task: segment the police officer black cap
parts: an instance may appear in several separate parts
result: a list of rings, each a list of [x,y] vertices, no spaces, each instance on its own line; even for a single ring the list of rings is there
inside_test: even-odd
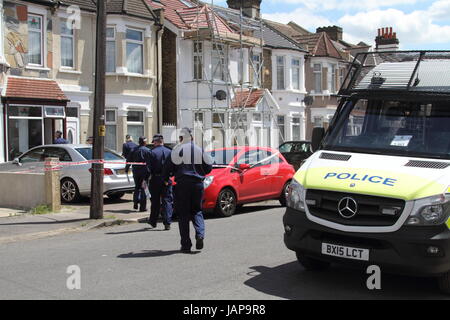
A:
[[[153,137],[152,142],[155,142],[157,140],[163,140],[163,135],[161,134],[155,134]]]
[[[147,142],[147,138],[144,136],[140,136],[139,139],[139,144],[145,144]]]

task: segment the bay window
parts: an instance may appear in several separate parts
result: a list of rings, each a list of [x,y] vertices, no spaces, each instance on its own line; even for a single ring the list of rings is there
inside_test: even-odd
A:
[[[143,47],[144,41],[143,32],[139,30],[131,29],[126,29],[126,63],[128,72],[133,73],[143,74]]]
[[[136,138],[136,139],[141,136],[144,136],[144,111],[128,111],[127,120],[127,133]]]
[[[116,110],[115,110],[110,109],[105,111],[105,120],[106,130],[105,143],[105,147],[110,149],[113,150],[117,150],[117,121]]]
[[[116,32],[114,27],[107,27],[106,34],[106,72],[113,73],[117,72],[116,71]]]
[[[196,80],[202,80],[203,78],[203,44],[202,42],[194,41],[193,46],[193,79]]]
[[[299,90],[300,88],[300,60],[298,59],[292,59],[292,88],[296,90]]]
[[[320,64],[314,64],[313,68],[314,80],[314,89],[315,93],[321,93],[322,91],[322,65]]]
[[[223,45],[219,44],[213,44],[213,49],[211,57],[212,72],[212,76],[213,80],[225,81],[226,79],[226,75],[225,71],[226,65],[226,55],[225,48]]]
[[[282,56],[277,56],[276,59],[276,67],[277,73],[276,71],[277,79],[277,90],[284,90],[285,88],[285,58]]]

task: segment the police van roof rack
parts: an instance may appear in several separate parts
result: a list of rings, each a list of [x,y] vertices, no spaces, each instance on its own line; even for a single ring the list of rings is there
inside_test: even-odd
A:
[[[348,96],[356,92],[391,91],[428,94],[450,94],[450,51],[426,50],[419,50],[415,51],[390,51],[370,52],[360,53],[356,55],[351,65],[338,96]]]

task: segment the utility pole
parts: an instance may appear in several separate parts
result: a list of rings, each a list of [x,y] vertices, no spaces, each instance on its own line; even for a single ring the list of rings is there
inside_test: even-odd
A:
[[[97,0],[96,42],[95,77],[95,93],[93,131],[94,136],[93,151],[93,159],[100,160],[104,158],[105,119],[105,80],[106,58],[106,0]],[[103,187],[104,163],[92,163],[91,186],[91,196],[90,219],[103,219]]]

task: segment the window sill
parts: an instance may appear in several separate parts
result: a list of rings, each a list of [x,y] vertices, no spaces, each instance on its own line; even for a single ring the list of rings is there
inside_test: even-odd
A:
[[[25,68],[26,70],[41,71],[51,71],[51,69],[49,68],[38,66],[27,65]]]
[[[70,69],[60,68],[59,71],[61,73],[76,74],[80,75],[81,74],[83,73],[80,71],[78,71],[74,69]]]
[[[156,79],[156,76],[151,75],[147,75],[135,73],[120,73],[112,72],[108,72],[104,75],[108,76],[125,77],[141,78],[146,79]]]

